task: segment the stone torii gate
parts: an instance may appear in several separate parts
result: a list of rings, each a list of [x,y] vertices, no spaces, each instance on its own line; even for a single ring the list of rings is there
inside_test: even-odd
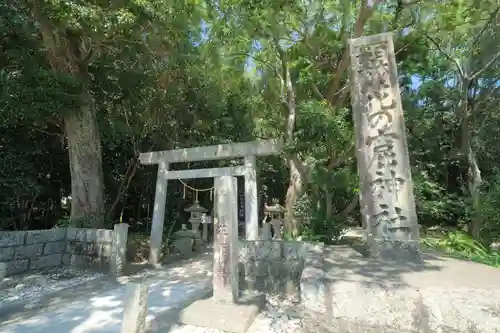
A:
[[[278,155],[282,147],[282,141],[275,139],[217,145],[155,152],[141,153],[139,159],[141,164],[158,164],[158,169],[151,232],[149,262],[154,265],[159,263],[163,234],[163,230],[167,190],[167,179],[174,179],[209,178],[227,176],[244,176],[245,188],[245,234],[247,240],[258,240],[258,212],[256,170],[256,156]],[[244,157],[244,165],[235,167],[182,170],[169,170],[169,164],[174,163],[237,158]]]

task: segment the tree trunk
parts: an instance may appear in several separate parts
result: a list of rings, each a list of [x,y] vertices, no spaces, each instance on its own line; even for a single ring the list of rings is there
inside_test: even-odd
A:
[[[46,51],[46,56],[54,72],[61,73],[72,77],[83,83],[78,107],[73,110],[69,110],[63,117],[69,155],[71,182],[71,224],[75,226],[102,227],[105,213],[101,141],[95,113],[94,104],[87,85],[89,81],[88,66],[92,53],[92,49],[81,48],[87,39],[83,31],[70,31],[63,25],[51,21],[51,17],[47,15],[52,9],[49,2],[38,0],[26,2],[38,24],[39,28]]]
[[[298,236],[299,230],[299,224],[296,218],[295,213],[295,206],[297,202],[298,197],[302,190],[302,177],[294,159],[289,159],[289,175],[290,173],[289,186],[286,195],[286,199],[285,206],[286,210],[285,221],[285,230],[287,234],[292,237]]]
[[[328,185],[324,185],[325,203],[325,218],[326,222],[331,224],[332,223],[333,211],[333,196],[332,192],[329,189]]]
[[[118,189],[115,199],[111,205],[107,212],[107,218],[113,218],[115,210],[117,206],[120,202],[129,188],[132,180],[136,173],[139,163],[138,157],[136,154],[131,160]]]
[[[103,219],[105,212],[101,141],[96,119],[96,115],[91,98],[87,96],[79,109],[68,113],[64,118],[65,129],[68,147],[71,177],[71,220],[73,225],[97,228],[103,227]]]
[[[467,188],[472,201],[472,214],[470,222],[468,226],[468,232],[474,239],[479,241],[481,237],[482,221],[479,210],[480,202],[480,187],[482,183],[481,173],[477,161],[476,156],[473,150],[471,143],[469,123],[470,123],[470,107],[468,98],[469,92],[469,88],[471,81],[467,78],[463,78],[462,81],[461,112],[461,139],[462,157],[465,159],[467,167]]]
[[[482,220],[481,215],[479,211],[480,201],[480,187],[482,183],[481,173],[474,153],[472,149],[469,144],[469,152],[467,156],[468,166],[468,189],[471,196],[472,202],[472,206],[473,210],[469,227],[469,232],[472,237],[476,240],[481,240]]]

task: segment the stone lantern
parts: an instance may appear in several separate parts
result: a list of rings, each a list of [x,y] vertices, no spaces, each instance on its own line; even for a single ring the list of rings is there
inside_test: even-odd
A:
[[[185,211],[190,213],[190,217],[188,220],[192,227],[192,232],[193,230],[196,234],[198,238],[199,236],[199,227],[202,222],[203,218],[202,217],[203,213],[209,212],[208,211],[208,210],[201,206],[198,201],[195,201],[192,205],[186,208]]]
[[[194,243],[195,245],[195,240],[196,234],[191,230],[187,229],[185,224],[182,224],[181,229],[177,231],[173,234],[174,240],[173,244],[176,249],[184,256],[188,256],[192,254],[193,248]]]
[[[269,222],[272,226],[274,233],[273,239],[281,239],[281,227],[283,223],[284,219],[285,209],[283,206],[281,206],[277,200],[273,200],[273,205],[269,206],[266,205],[264,210],[266,214],[270,217],[270,222]]]

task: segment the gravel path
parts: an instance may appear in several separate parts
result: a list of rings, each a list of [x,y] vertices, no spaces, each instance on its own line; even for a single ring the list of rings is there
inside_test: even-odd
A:
[[[123,299],[126,288],[126,282],[139,280],[148,283],[150,292],[148,299],[149,309],[147,318],[150,322],[164,313],[174,308],[183,306],[183,302],[196,299],[206,292],[207,282],[210,281],[208,273],[211,266],[210,257],[203,256],[199,258],[156,270],[145,271],[129,277],[125,277],[115,284],[97,293],[89,293],[53,307],[45,307],[27,317],[0,324],[0,333],[116,333],[120,331],[121,319],[123,311]]]
[[[211,286],[212,253],[206,253],[196,258],[175,263],[160,269],[145,270],[133,275],[110,281],[101,273],[94,273],[75,268],[55,269],[5,280],[0,284],[3,288],[0,292],[0,305],[22,300],[43,299],[44,295],[52,293],[50,302],[39,302],[38,308],[26,309],[22,315],[9,320],[0,320],[0,333],[116,333],[120,331],[125,285],[128,281],[146,281],[149,285],[150,291],[148,299],[148,320],[151,333],[225,333],[216,330],[193,326],[175,325],[168,313],[177,311],[189,303],[205,295]],[[301,306],[277,295],[268,295],[265,307],[255,320],[248,333],[320,333],[316,327],[311,330],[307,321],[304,320],[304,312]],[[308,321],[317,324],[318,317]]]
[[[302,316],[302,308],[298,305],[292,303],[285,299],[281,299],[279,295],[267,295],[266,300],[266,305],[262,312],[258,316],[250,328],[248,333],[303,333]]]
[[[0,302],[3,306],[15,301],[26,300],[36,298],[46,294],[56,292],[67,288],[74,287],[87,282],[104,277],[105,274],[72,267],[67,267],[63,268],[58,268],[46,269],[36,273],[25,274],[5,278],[0,284]]]

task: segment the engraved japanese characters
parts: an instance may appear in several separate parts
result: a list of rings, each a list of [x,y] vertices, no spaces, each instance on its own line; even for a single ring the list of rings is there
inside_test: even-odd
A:
[[[235,302],[238,296],[238,258],[237,211],[237,194],[236,177],[225,176],[215,178],[216,208],[216,212],[217,218],[214,222],[214,256],[213,271],[214,297],[217,302]]]
[[[385,242],[401,241],[406,242],[418,241],[418,225],[414,200],[402,108],[392,38],[392,34],[382,34],[350,40],[351,64],[351,92],[357,143],[358,170],[360,178],[360,202],[362,209],[362,214],[369,237]]]

